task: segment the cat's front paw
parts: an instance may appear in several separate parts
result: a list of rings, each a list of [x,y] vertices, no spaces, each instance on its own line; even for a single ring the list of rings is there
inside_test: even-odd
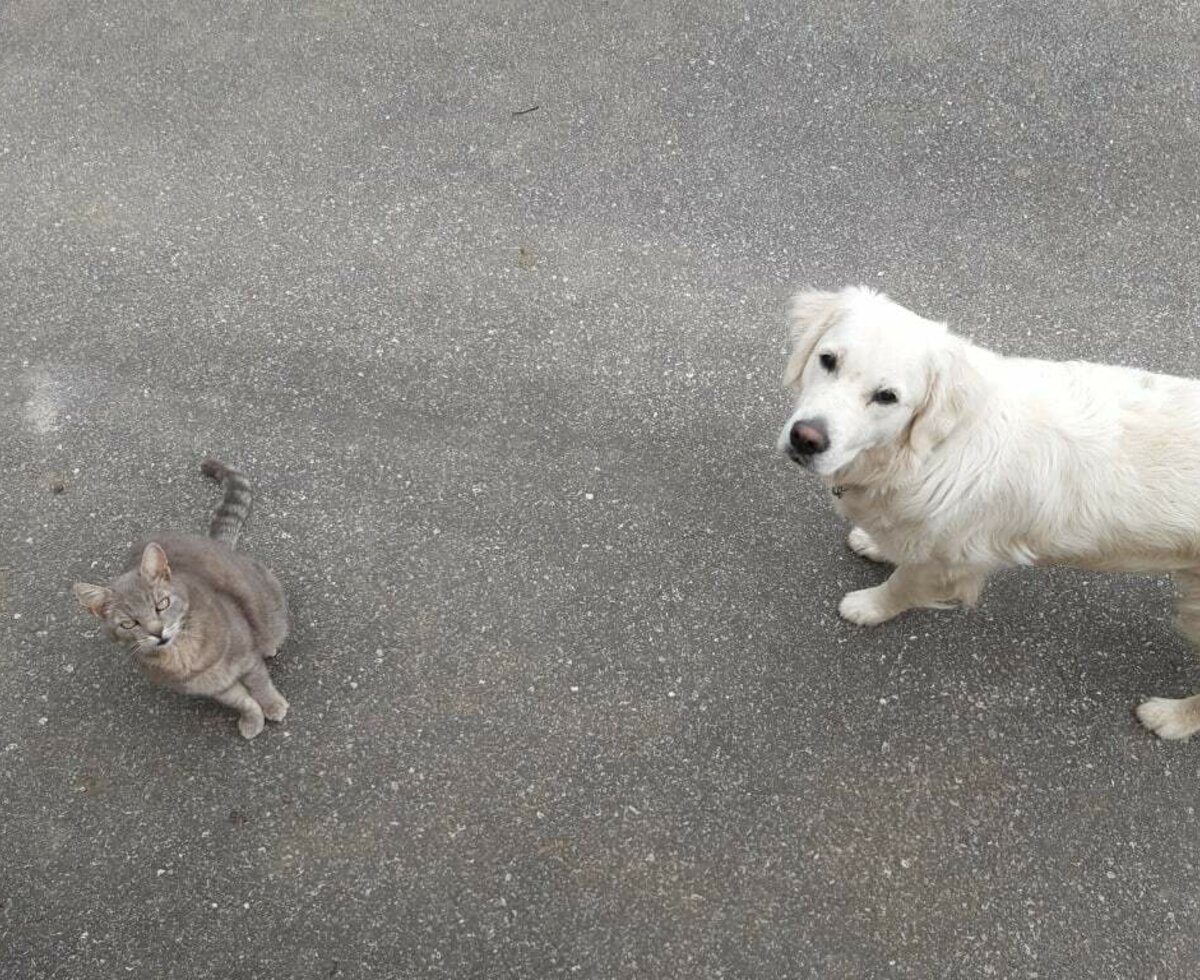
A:
[[[242,736],[247,740],[255,738],[263,729],[264,725],[263,714],[259,713],[253,714],[245,714],[240,717],[238,724],[239,730]]]
[[[281,696],[276,700],[271,702],[271,704],[263,706],[263,712],[266,718],[274,722],[282,721],[285,718],[289,708],[289,704],[286,699]]]
[[[847,593],[839,605],[839,614],[849,622],[862,626],[874,626],[892,618],[896,613],[888,602],[886,586],[879,586]]]

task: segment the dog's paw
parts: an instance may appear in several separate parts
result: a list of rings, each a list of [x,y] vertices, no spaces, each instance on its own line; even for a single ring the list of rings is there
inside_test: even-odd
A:
[[[1151,698],[1141,703],[1135,711],[1140,722],[1148,729],[1163,739],[1184,739],[1200,730],[1200,695],[1185,699]]]
[[[869,533],[860,527],[854,527],[850,532],[847,540],[847,544],[851,551],[858,555],[874,562],[885,562],[885,558]]]
[[[892,618],[896,613],[887,602],[886,585],[851,592],[843,597],[839,606],[839,614],[849,622],[862,626],[873,626]]]

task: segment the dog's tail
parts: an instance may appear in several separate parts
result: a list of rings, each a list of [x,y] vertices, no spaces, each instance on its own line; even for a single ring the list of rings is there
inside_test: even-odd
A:
[[[212,539],[225,542],[231,549],[235,547],[241,529],[249,514],[253,498],[252,487],[244,475],[214,459],[208,458],[201,463],[201,473],[221,483],[224,489],[224,495],[213,516],[210,526],[209,535]]]

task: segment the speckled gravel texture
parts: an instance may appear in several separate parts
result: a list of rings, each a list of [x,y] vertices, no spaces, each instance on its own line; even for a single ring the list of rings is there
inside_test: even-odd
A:
[[[871,632],[838,621],[836,600],[882,573],[850,555],[824,493],[770,449],[785,412],[782,309],[793,287],[865,282],[1003,352],[1107,360],[1199,376],[1200,14],[1180,3],[652,3],[13,1],[0,10],[0,976],[24,978],[935,978],[1195,978],[1200,967],[1200,745],[1156,744],[1131,718],[1138,698],[1200,690],[1200,666],[1169,625],[1169,582],[1053,570],[999,575],[974,613],[916,613]],[[291,593],[295,632],[272,671],[293,712],[246,744],[225,709],[151,688],[73,605],[71,581],[110,575],[129,540],[154,527],[201,530],[218,495],[196,470],[207,452],[245,468],[259,490],[244,549],[272,565]]]

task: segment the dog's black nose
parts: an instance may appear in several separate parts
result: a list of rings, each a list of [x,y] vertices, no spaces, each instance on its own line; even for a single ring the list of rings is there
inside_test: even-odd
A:
[[[816,418],[797,421],[792,427],[790,433],[790,445],[795,452],[803,456],[812,456],[823,452],[828,449],[829,439],[823,420]]]

